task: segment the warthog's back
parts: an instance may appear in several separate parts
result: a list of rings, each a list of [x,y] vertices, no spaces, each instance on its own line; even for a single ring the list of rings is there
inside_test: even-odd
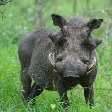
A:
[[[49,81],[51,81],[53,77],[48,70],[48,62],[47,64],[48,58],[48,54],[54,49],[53,45],[51,41],[48,37],[48,35],[52,33],[54,31],[50,30],[37,30],[39,31],[35,31],[31,33],[29,33],[21,40],[19,48],[19,54],[20,60],[23,66],[28,67],[29,69],[29,73],[32,79],[38,83],[38,85],[47,86],[45,85],[52,82]],[[51,83],[50,85],[52,86]],[[49,88],[51,88],[50,86]]]

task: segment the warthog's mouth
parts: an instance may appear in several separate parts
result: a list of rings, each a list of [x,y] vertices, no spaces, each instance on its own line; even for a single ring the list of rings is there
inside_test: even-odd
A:
[[[55,54],[51,52],[50,54],[49,52],[48,59],[48,60],[53,67],[54,71],[57,72],[56,67],[55,58]],[[87,74],[91,73],[93,69],[96,64],[96,58],[94,57],[91,64],[89,65],[88,65],[86,74]]]

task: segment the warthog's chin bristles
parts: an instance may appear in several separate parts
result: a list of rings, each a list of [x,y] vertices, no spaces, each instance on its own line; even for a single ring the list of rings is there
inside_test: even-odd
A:
[[[87,73],[88,74],[92,71],[93,67],[96,65],[96,58],[94,56],[92,63],[88,66]]]

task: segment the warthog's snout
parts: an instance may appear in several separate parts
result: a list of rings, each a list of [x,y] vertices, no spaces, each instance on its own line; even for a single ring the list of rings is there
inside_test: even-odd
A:
[[[54,68],[55,70],[56,71],[62,75],[64,76],[62,77],[79,77],[85,74],[89,74],[92,70],[93,68],[96,64],[96,58],[95,57],[91,60],[89,61],[91,62],[87,62],[90,64],[85,64],[85,63],[78,59],[77,60],[75,59],[73,58],[75,57],[69,56],[64,59],[60,58],[59,57],[57,62],[54,61],[54,56],[51,52],[49,56],[49,58],[50,62]]]
[[[56,64],[56,68],[59,73],[63,75],[63,77],[77,77],[81,76],[81,75],[86,73],[88,66],[80,61],[79,60],[75,61],[74,60],[70,61],[69,60],[65,60],[61,62],[57,62]]]

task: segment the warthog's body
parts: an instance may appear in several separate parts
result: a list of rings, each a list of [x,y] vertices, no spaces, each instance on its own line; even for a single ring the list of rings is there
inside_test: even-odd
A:
[[[25,99],[33,98],[38,95],[43,91],[43,89],[53,90],[57,90],[58,91],[61,98],[61,101],[64,101],[63,106],[65,107],[70,104],[69,103],[67,96],[67,90],[68,90],[79,84],[83,87],[84,87],[84,94],[86,101],[87,104],[88,100],[92,106],[94,102],[93,99],[93,83],[95,79],[97,72],[97,64],[96,55],[94,50],[101,42],[101,40],[92,38],[90,34],[93,29],[99,28],[100,24],[103,23],[101,19],[97,20],[93,20],[87,23],[84,22],[80,19],[75,19],[71,20],[67,23],[66,20],[60,16],[53,14],[52,17],[54,24],[60,27],[62,31],[56,32],[53,30],[39,30],[28,34],[21,40],[19,48],[19,56],[21,64],[21,78],[23,85],[23,94]],[[31,88],[31,83],[33,79],[35,82]]]

